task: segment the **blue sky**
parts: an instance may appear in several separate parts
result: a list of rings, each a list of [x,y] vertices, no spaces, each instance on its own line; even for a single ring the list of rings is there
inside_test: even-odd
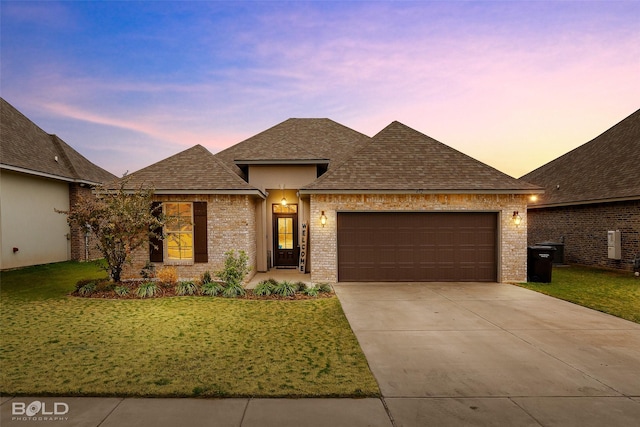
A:
[[[216,1],[68,2],[1,1],[0,89],[2,96],[46,131],[56,134],[94,162],[118,175],[134,171],[199,143],[216,152],[292,117],[327,117],[371,136],[395,119],[515,177],[519,176],[592,139],[640,107],[640,1],[416,1],[220,2]]]

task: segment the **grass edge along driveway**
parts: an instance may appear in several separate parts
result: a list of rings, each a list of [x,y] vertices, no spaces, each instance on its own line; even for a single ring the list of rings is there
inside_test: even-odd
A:
[[[1,291],[0,392],[4,395],[20,395],[200,397],[352,397],[379,396],[379,389],[337,298],[297,301],[258,301],[203,297],[180,297],[140,300],[106,300],[68,297],[78,279],[101,277],[104,273],[91,264],[66,262],[1,273]]]
[[[640,278],[636,277],[630,272],[608,270],[572,265],[565,267],[554,267],[552,273],[552,283],[520,283],[516,285],[523,287],[586,307],[616,316],[633,322],[640,323]]]

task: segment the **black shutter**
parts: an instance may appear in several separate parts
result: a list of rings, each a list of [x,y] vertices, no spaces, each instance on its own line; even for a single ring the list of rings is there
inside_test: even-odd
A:
[[[194,263],[208,263],[207,237],[207,202],[193,202],[194,216]]]
[[[161,238],[157,237],[152,237],[150,240],[149,255],[150,253],[150,262],[163,262],[163,242]],[[161,216],[162,212],[161,202],[152,202],[152,214],[157,217]],[[157,234],[162,235],[162,228],[154,230]]]

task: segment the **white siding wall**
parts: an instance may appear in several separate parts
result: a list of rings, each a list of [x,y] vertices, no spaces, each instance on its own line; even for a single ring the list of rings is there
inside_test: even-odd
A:
[[[69,210],[69,188],[68,183],[6,171],[0,171],[0,225],[1,269],[13,268],[69,260],[70,247],[67,235],[70,231],[65,215],[56,213],[54,209]],[[14,247],[19,248],[17,252],[12,251]]]

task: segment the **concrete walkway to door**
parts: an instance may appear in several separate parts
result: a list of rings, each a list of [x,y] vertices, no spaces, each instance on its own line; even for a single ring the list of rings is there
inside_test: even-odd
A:
[[[395,426],[458,426],[462,425],[501,426],[637,426],[640,419],[640,325],[512,285],[491,283],[341,283],[334,287],[380,387],[384,401]]]

